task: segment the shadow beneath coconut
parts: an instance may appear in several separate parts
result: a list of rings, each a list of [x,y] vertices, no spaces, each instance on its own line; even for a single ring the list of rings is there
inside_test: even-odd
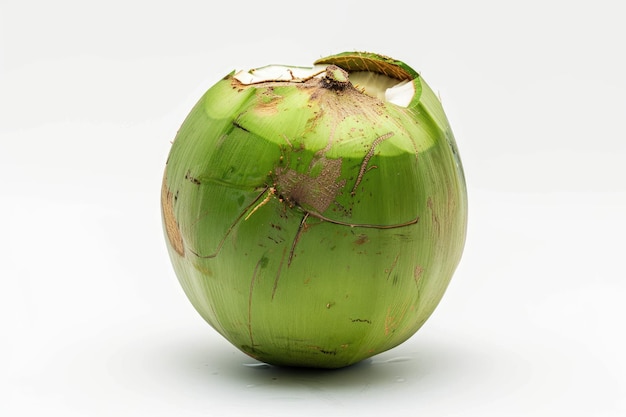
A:
[[[236,350],[220,349],[205,357],[206,379],[219,378],[222,384],[229,385],[236,389],[245,389],[252,399],[256,395],[264,401],[296,401],[310,399],[322,400],[328,404],[348,402],[365,398],[372,392],[396,391],[401,387],[407,390],[412,386],[428,383],[424,379],[437,379],[446,373],[445,369],[453,364],[456,353],[430,346],[415,347],[407,344],[347,367],[336,369],[322,369],[272,366],[255,360]]]
[[[532,367],[519,353],[476,339],[462,343],[444,335],[427,335],[412,339],[393,349],[347,367],[332,370],[273,366],[256,361],[217,337],[209,339],[194,338],[182,344],[177,340],[167,355],[168,378],[174,378],[186,392],[194,392],[206,401],[207,407],[220,407],[239,412],[246,407],[267,412],[259,415],[302,415],[299,410],[304,410],[304,415],[331,413],[339,407],[363,414],[376,415],[388,411],[389,404],[403,404],[405,408],[417,401],[427,409],[434,400],[441,401],[470,397],[496,380],[498,389],[490,394],[506,396],[528,384]],[[284,410],[283,414],[277,414],[276,410]],[[406,408],[412,415],[415,410]]]

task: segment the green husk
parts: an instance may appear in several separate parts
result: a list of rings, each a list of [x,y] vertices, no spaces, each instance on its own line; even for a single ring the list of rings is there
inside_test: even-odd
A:
[[[459,262],[465,241],[467,209],[465,181],[454,137],[439,100],[421,77],[404,63],[374,54],[344,53],[316,61],[323,71],[318,76],[244,84],[232,72],[206,92],[184,121],[173,143],[163,180],[162,205],[166,241],[174,269],[187,296],[202,317],[235,346],[256,359],[278,365],[332,368],[345,366],[397,346],[415,333],[435,310]],[[387,83],[412,83],[413,96],[404,107],[371,96],[367,86],[352,86],[344,77],[351,79],[385,78]]]

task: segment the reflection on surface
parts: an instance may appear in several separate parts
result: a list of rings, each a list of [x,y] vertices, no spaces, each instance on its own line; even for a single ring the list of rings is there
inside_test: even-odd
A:
[[[174,395],[170,389],[174,388],[181,400],[188,401],[202,407],[227,411],[232,415],[253,412],[255,416],[280,416],[337,415],[337,410],[364,415],[380,415],[387,412],[420,411],[456,409],[463,402],[468,408],[485,406],[484,396],[488,395],[492,405],[500,401],[507,401],[519,391],[533,386],[532,365],[516,352],[475,337],[464,335],[462,344],[456,335],[424,333],[393,349],[348,367],[333,370],[278,367],[259,362],[247,356],[219,337],[193,336],[185,340],[172,341],[156,350],[153,365],[160,364],[150,371],[152,383]]]
[[[429,379],[440,379],[452,376],[449,371],[459,370],[465,354],[461,349],[456,351],[429,346],[421,346],[410,343],[344,368],[330,370],[326,369],[293,368],[279,367],[256,361],[239,352],[226,348],[205,357],[205,366],[211,370],[206,376],[211,384],[229,385],[243,389],[247,400],[265,403],[296,402],[300,404],[331,405],[375,404],[384,398],[389,399],[424,394],[428,391]],[[406,403],[406,397],[401,403]]]

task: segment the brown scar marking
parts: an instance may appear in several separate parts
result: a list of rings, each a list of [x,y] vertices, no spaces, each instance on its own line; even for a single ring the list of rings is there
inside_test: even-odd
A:
[[[389,335],[389,333],[394,333],[398,328],[406,315],[408,311],[408,307],[404,307],[399,316],[391,316],[391,308],[388,308],[387,313],[385,320],[385,335]],[[406,327],[404,330],[406,331]]]
[[[337,181],[341,174],[342,159],[336,159],[332,160],[326,159],[320,159],[320,163],[323,164],[321,172],[317,177],[313,177],[307,174],[301,173],[294,170],[280,167],[276,169],[276,188],[281,196],[289,203],[294,203],[300,206],[303,205],[313,207],[316,211],[323,212],[329,207],[345,184],[345,180]]]
[[[196,185],[200,185],[201,184],[200,180],[195,177],[192,176],[189,169],[185,175],[185,179]]]
[[[276,191],[274,187],[269,187],[269,190],[268,194],[263,201],[256,205],[244,219],[244,220],[248,220],[258,209],[266,204],[271,198],[275,193],[275,191]]]
[[[166,181],[166,176],[164,173],[162,184],[161,201],[162,213],[167,237],[172,247],[179,255],[184,257],[184,244],[178,223],[175,217],[173,203],[173,193],[168,189]]]
[[[360,234],[354,242],[354,244],[358,245],[362,245],[368,242],[369,242],[369,237],[365,234]]]
[[[394,135],[394,132],[388,132],[388,133],[379,137],[373,141],[370,148],[364,158],[361,165],[360,170],[355,183],[351,192],[351,195],[354,196],[356,192],[357,187],[361,182],[363,177],[367,170],[367,165],[369,161],[373,156],[377,146],[383,141],[388,139]]]
[[[291,142],[288,137],[284,134],[282,134],[283,139],[285,140],[290,148],[293,149],[293,146]]]
[[[295,249],[296,246],[303,232],[306,228],[306,221],[308,218],[309,214],[310,213],[306,212],[301,222],[300,223],[296,236],[295,236],[291,247],[287,265],[290,266],[292,260],[294,255]]]
[[[388,281],[390,277],[397,264],[399,256],[399,253],[398,253],[395,258],[391,266],[387,271],[388,271],[387,278]]]
[[[353,227],[369,228],[380,229],[391,229],[404,227],[418,223],[419,217],[403,223],[387,225],[369,224],[364,224],[343,222],[338,220],[334,220],[324,216],[316,212],[310,211],[305,212],[311,216],[320,220],[339,225]]]
[[[248,322],[247,324],[251,347],[254,348],[254,342],[252,330],[252,323],[251,325],[252,317],[252,298],[254,286],[255,282],[257,278],[258,271],[264,258],[262,256],[257,262],[253,273],[251,281],[249,290],[248,309]]]
[[[306,222],[309,217],[311,217],[334,224],[343,226],[382,229],[393,229],[407,226],[418,223],[419,217],[407,222],[398,224],[388,225],[364,224],[354,224],[331,219],[328,218],[316,212],[310,211],[304,211],[304,215],[301,221],[296,235],[293,240],[288,260],[287,266],[290,267],[294,255],[296,246],[306,228],[307,228]],[[392,266],[392,270],[396,265],[399,253]]]
[[[389,314],[392,312],[390,308],[387,309],[387,314],[385,318],[384,325],[384,334],[387,335],[392,331],[395,330],[395,318]]]
[[[429,208],[431,212],[431,216],[434,228],[439,235],[440,229],[440,225],[438,217],[435,212],[434,205],[432,199],[432,197],[428,197],[427,202],[427,207]]]
[[[417,265],[414,269],[414,280],[416,284],[416,286],[418,286],[425,268],[421,267],[423,266]]]
[[[262,94],[261,98],[258,102],[255,112],[263,116],[269,116],[278,113],[278,106],[284,98],[283,96],[275,94],[273,87],[268,87]]]

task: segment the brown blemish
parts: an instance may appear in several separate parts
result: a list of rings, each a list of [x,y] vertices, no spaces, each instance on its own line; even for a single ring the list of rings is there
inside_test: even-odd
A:
[[[394,317],[390,315],[390,308],[388,308],[387,314],[385,318],[384,325],[384,333],[386,336],[390,333],[396,330],[397,324]]]
[[[345,180],[337,181],[341,174],[342,159],[329,159],[323,158],[318,161],[322,164],[322,171],[317,177],[313,177],[308,174],[300,173],[292,169],[278,167],[276,170],[276,187],[280,197],[284,199],[289,205],[307,206],[313,208],[316,212],[321,213],[327,210],[345,184]]]
[[[268,203],[273,195],[275,194],[275,188],[271,186],[268,190],[268,194],[265,198],[265,199],[255,206],[245,218],[244,220],[248,220],[251,216],[253,214],[261,207]]]
[[[354,242],[354,244],[358,245],[362,245],[368,242],[369,242],[369,237],[365,234],[360,234]]]
[[[307,230],[307,226],[306,222],[310,213],[306,212],[301,221],[299,225],[297,233],[292,243],[290,251],[287,265],[290,266],[295,253],[295,249],[298,242],[303,232]]]
[[[268,87],[261,95],[255,107],[254,111],[261,116],[270,116],[276,114],[278,111],[278,105],[280,104],[284,97],[280,95],[274,93],[274,87]]]
[[[431,212],[431,218],[433,226],[437,234],[440,234],[440,225],[438,217],[436,213],[435,212],[434,204],[432,198],[433,197],[428,197],[427,202],[427,206]]]
[[[419,283],[422,277],[424,270],[424,269],[422,266],[418,265],[416,265],[414,269],[414,280],[416,284],[416,286],[419,286]]]
[[[185,179],[189,181],[193,184],[196,185],[200,185],[201,183],[199,179],[191,175],[190,171],[186,171],[188,172],[185,175]]]
[[[184,244],[178,223],[176,220],[174,212],[174,194],[167,188],[166,175],[164,174],[162,183],[161,202],[162,212],[166,234],[172,247],[180,256],[184,256]]]
[[[395,333],[398,328],[403,321],[405,316],[409,309],[406,306],[400,313],[399,317],[391,314],[391,308],[388,308],[386,318],[385,316],[384,331],[385,335],[389,335],[391,333]]]
[[[365,156],[362,162],[357,179],[353,188],[350,195],[354,196],[356,192],[356,189],[362,180],[364,175],[367,170],[367,166],[375,151],[377,146],[383,141],[388,139],[394,135],[394,132],[388,132],[388,133],[379,137],[373,141],[369,150]]]

